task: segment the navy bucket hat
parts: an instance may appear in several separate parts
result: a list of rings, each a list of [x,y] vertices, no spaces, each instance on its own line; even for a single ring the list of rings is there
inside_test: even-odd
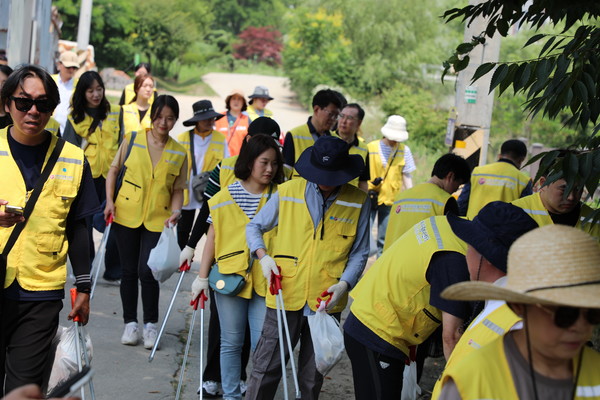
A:
[[[339,138],[331,136],[322,136],[315,141],[314,145],[303,151],[298,160],[294,166],[298,173],[307,181],[322,185],[333,186],[338,186],[349,182],[360,175],[365,166],[363,159],[360,155],[353,155],[349,154],[349,144],[343,140]]]
[[[515,240],[524,234],[538,227],[537,223],[522,209],[509,203],[495,201],[484,206],[472,221],[457,216],[453,214],[448,214],[447,219],[454,233],[461,239],[470,245],[498,269],[506,273],[507,269],[507,261],[509,249]]]

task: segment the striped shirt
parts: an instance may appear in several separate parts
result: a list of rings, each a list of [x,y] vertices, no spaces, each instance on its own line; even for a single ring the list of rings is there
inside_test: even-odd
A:
[[[235,202],[242,210],[251,221],[254,217],[263,194],[253,194],[247,191],[242,185],[240,181],[236,181],[227,187],[231,195]],[[212,224],[212,216],[209,216],[207,222]]]
[[[417,169],[416,167],[412,153],[406,144],[404,147],[404,154],[405,164],[402,170],[403,174],[409,174]],[[382,163],[383,168],[387,168],[387,163],[392,153],[393,148],[387,145],[382,141],[380,141],[380,155]]]

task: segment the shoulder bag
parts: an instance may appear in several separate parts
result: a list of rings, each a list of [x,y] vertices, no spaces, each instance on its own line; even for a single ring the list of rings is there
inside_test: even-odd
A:
[[[125,157],[124,162],[123,160],[123,165],[119,171],[116,182],[114,191],[113,200],[114,202],[116,199],[119,191],[122,185],[123,181],[127,168],[125,164],[131,152],[137,133],[136,131],[132,131],[131,137]]]
[[[207,186],[209,178],[211,171],[205,171],[198,174],[195,161],[194,142],[194,133],[192,129],[189,133],[190,137],[190,148],[192,168],[192,189],[194,198],[199,202],[203,202],[203,195]]]
[[[388,161],[386,169],[383,177],[378,177],[371,182],[373,185],[378,186],[384,181],[386,177],[394,160],[398,150],[398,147]],[[379,192],[375,190],[368,190],[368,196],[370,200],[371,204],[371,210],[375,211],[378,207],[378,196]]]

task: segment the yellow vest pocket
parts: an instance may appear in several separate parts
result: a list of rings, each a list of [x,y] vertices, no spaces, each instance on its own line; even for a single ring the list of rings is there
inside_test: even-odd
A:
[[[276,255],[273,257],[277,264],[281,269],[281,275],[284,277],[293,277],[297,274],[298,270],[298,258],[293,256],[283,255]]]

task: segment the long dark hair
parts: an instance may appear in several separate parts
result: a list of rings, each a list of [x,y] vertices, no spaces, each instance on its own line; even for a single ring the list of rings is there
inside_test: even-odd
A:
[[[84,120],[86,114],[85,110],[87,103],[86,96],[86,92],[96,80],[103,90],[103,97],[98,108],[98,116],[100,120],[105,120],[110,110],[110,105],[105,94],[105,87],[101,76],[95,71],[88,71],[83,73],[79,79],[72,97],[71,103],[72,109],[71,114],[75,123],[77,124]]]
[[[0,92],[0,101],[7,105],[11,105],[11,97],[18,87],[22,87],[23,83],[27,78],[36,77],[41,80],[46,92],[46,98],[53,103],[54,109],[60,102],[60,95],[56,83],[49,73],[44,69],[38,66],[30,64],[23,64],[10,75],[6,81]]]
[[[130,103],[134,103],[137,99],[137,95],[139,90],[143,84],[144,81],[148,78],[150,78],[153,82],[154,83],[155,81],[151,74],[143,74],[135,77],[134,82],[134,90],[135,94]]]
[[[255,161],[261,154],[270,149],[275,150],[277,165],[279,166],[271,181],[278,184],[283,182],[284,177],[283,166],[283,158],[278,145],[271,136],[263,134],[256,134],[249,139],[244,147],[244,151],[241,151],[235,164],[234,169],[234,173],[237,178],[241,180],[245,180],[249,178]]]

